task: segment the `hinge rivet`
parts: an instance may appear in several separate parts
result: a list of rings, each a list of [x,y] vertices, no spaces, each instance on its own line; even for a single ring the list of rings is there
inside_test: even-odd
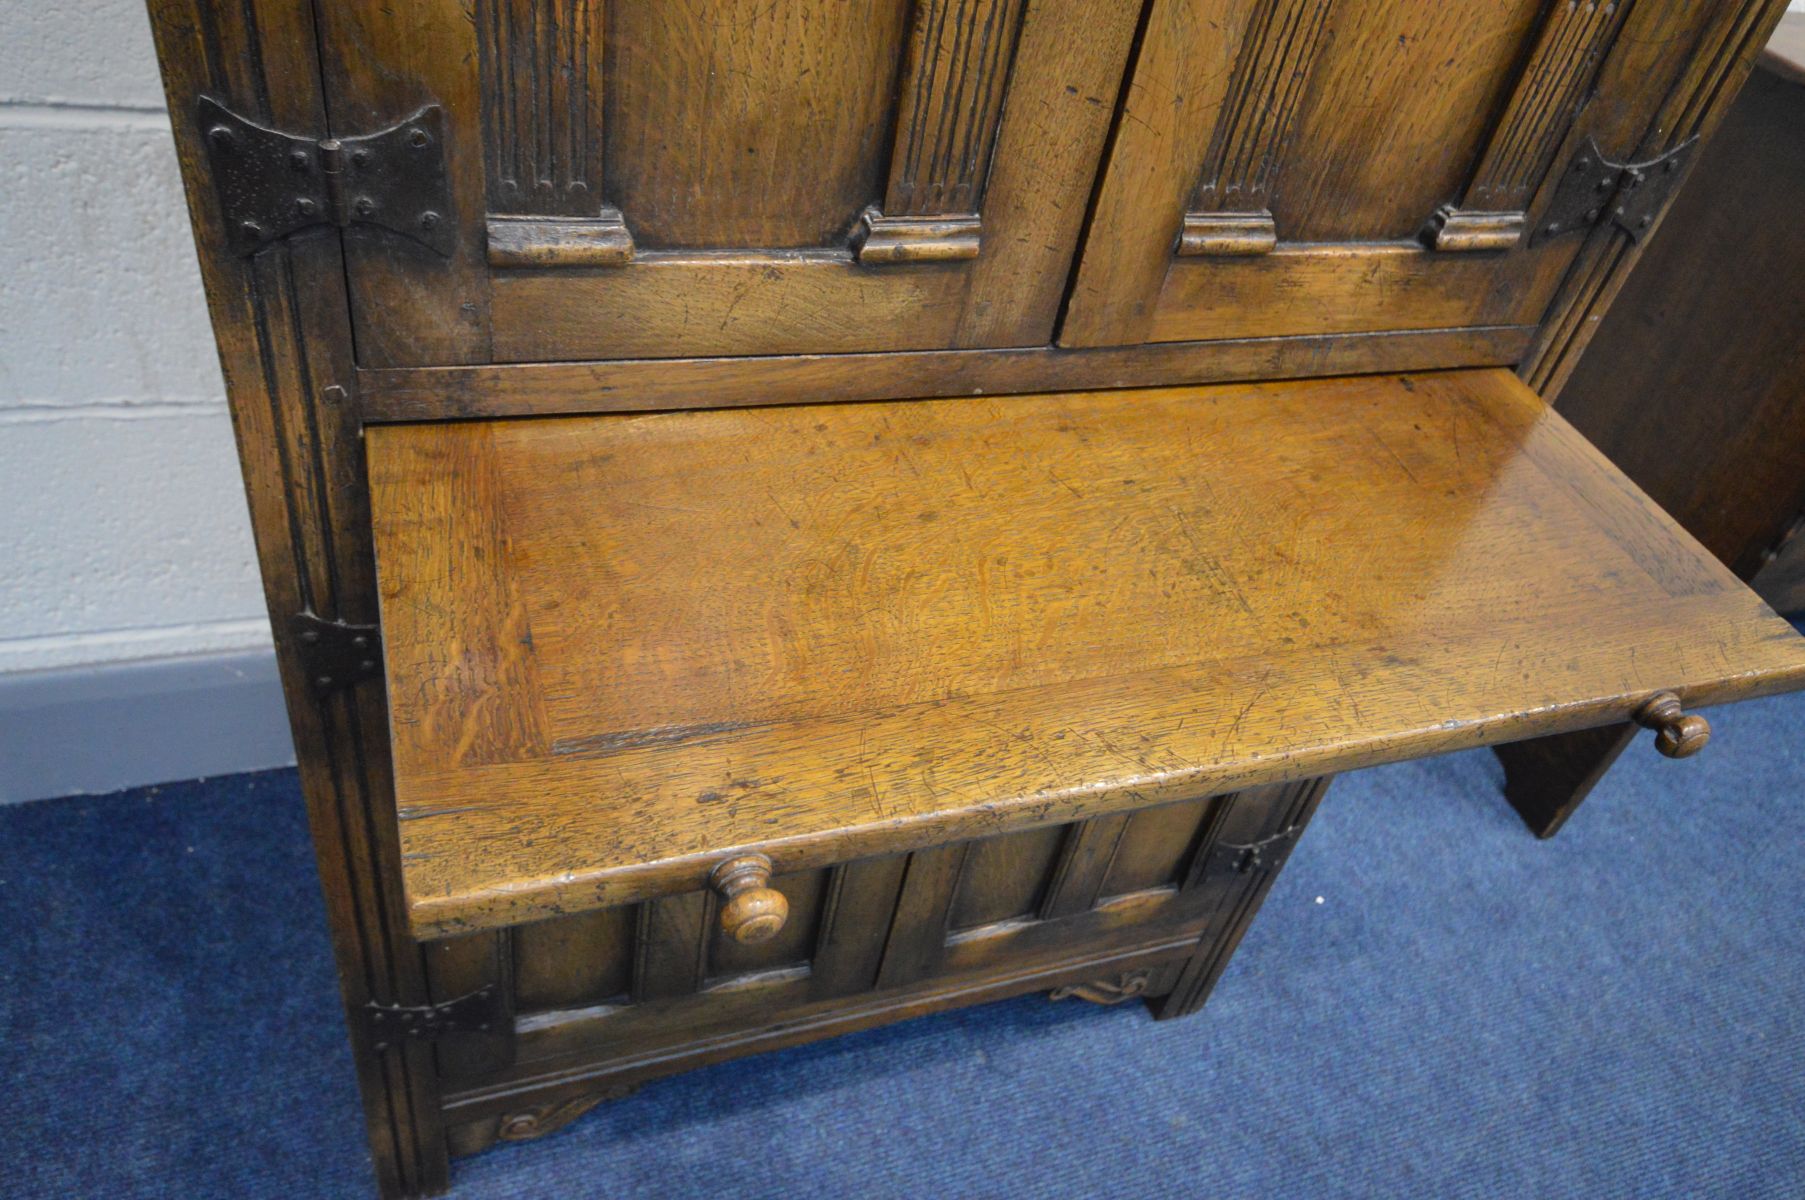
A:
[[[375,207],[373,201],[367,197],[359,197],[354,203],[353,208],[355,213],[361,217],[369,217],[373,212]]]
[[[306,173],[312,165],[310,156],[304,150],[294,150],[289,157],[289,163],[292,169],[298,173]]]
[[[260,225],[253,221],[245,221],[240,224],[240,231],[246,236],[254,239],[262,236],[262,229]]]
[[[317,686],[323,689],[332,687],[334,681],[331,676],[323,675],[316,678],[315,682]]]
[[[320,636],[317,631],[309,630],[301,633],[301,639],[304,643],[311,644],[317,644],[320,640]]]
[[[421,215],[419,222],[420,226],[423,230],[430,231],[437,227],[440,221],[440,214],[434,211],[428,210]]]
[[[1585,220],[1589,223],[1596,223],[1599,218],[1600,211],[1595,208],[1590,210],[1586,213]]]
[[[353,151],[352,158],[353,165],[361,167],[367,165],[369,158],[368,152],[364,150]]]
[[[296,212],[302,216],[313,216],[317,210],[317,205],[315,201],[306,197],[297,198],[295,205]]]
[[[1561,231],[1562,226],[1557,221],[1549,224],[1545,227],[1545,231],[1550,235],[1557,234]]]
[[[1582,157],[1575,162],[1574,167],[1575,171],[1583,172],[1589,170],[1591,166],[1590,160]]]
[[[230,129],[222,125],[216,125],[208,130],[209,139],[217,146],[223,148],[230,147],[234,141],[233,135]]]
[[[430,144],[430,138],[426,131],[416,127],[409,132],[409,144],[416,148],[424,148]]]

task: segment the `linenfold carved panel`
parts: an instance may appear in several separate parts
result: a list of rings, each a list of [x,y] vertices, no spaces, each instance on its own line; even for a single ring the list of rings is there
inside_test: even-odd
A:
[[[1179,249],[1181,255],[1220,254],[1241,255],[1266,253],[1275,247],[1278,235],[1268,202],[1281,146],[1290,130],[1334,0],[1261,0],[1242,48],[1193,200],[1185,217]]]
[[[921,0],[823,10],[817,0],[781,0],[775,5],[710,7],[707,21],[641,0],[478,0],[476,10],[493,267],[616,266],[633,260],[636,240],[651,249],[850,249],[867,264],[975,258],[981,242],[980,210],[1026,0]],[[695,144],[676,153],[668,138],[680,127]],[[800,159],[816,168],[807,176],[793,170]],[[810,190],[790,195],[806,176]],[[655,126],[639,117],[659,113]]]
[[[1509,250],[1520,242],[1526,221],[1524,210],[1549,169],[1552,158],[1586,100],[1587,90],[1623,24],[1634,0],[1555,0],[1545,17],[1529,61],[1461,203],[1445,207],[1434,216],[1430,231],[1433,246],[1442,250]]]
[[[603,0],[480,0],[477,10],[490,211],[498,213],[595,217],[601,207],[603,111],[600,68],[603,39]]]
[[[915,9],[887,190],[882,208],[864,214],[860,261],[909,261],[976,257],[980,244],[979,206],[1002,109],[1004,89],[1019,30],[1022,0],[920,0]]]

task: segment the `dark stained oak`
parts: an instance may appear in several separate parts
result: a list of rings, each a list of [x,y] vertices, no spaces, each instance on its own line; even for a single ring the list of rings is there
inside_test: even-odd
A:
[[[360,251],[336,236],[307,234],[248,257],[233,252],[195,114],[204,95],[262,124],[320,137],[328,136],[327,112],[345,99],[324,94],[314,6],[294,0],[225,5],[202,0],[152,0],[149,8],[200,267],[216,334],[320,879],[376,1182],[390,1196],[432,1194],[448,1184],[442,1075],[431,1044],[411,1041],[381,1049],[355,1018],[363,1004],[420,1005],[430,998],[428,954],[409,934],[403,908],[387,737],[387,706],[379,686],[322,694],[313,687],[292,622],[299,613],[363,624],[378,616],[360,421],[351,400],[356,377],[345,266]]]
[[[1708,128],[1748,66],[1749,42],[1776,20],[1784,4],[1545,3],[1535,0],[1453,5],[1307,0],[1151,0],[1058,340],[1066,347],[1550,322],[1563,340],[1542,353],[1560,357],[1585,331],[1575,325],[1619,279],[1623,255],[1609,235],[1529,241],[1524,232],[1587,137],[1621,161],[1643,159]],[[1585,278],[1571,277],[1576,259],[1587,265]]]
[[[786,869],[1143,806],[1151,802],[1620,719],[1662,690],[1698,705],[1805,681],[1805,645],[1506,371],[1467,372],[1214,388],[378,428],[368,434],[408,903],[420,935],[491,926],[699,887],[719,860],[754,847]]]
[[[1536,330],[1525,325],[1276,338],[1228,339],[1072,350],[1057,347],[852,354],[775,355],[723,359],[666,359],[371,370],[359,375],[359,399],[364,419],[375,422],[822,403],[858,400],[991,395],[1508,365],[1520,359]]]
[[[1805,683],[1800,640],[1702,550],[1573,431],[1589,429],[1563,385],[1645,247],[1612,224],[1526,245],[1564,165],[1587,137],[1616,159],[1644,160],[1714,132],[1786,1],[1246,0],[150,0],[174,133],[228,388],[381,1192],[389,1200],[443,1191],[450,1157],[548,1133],[661,1074],[1031,990],[1185,1016],[1203,1003],[1337,769],[1569,729],[1609,758],[1638,713],[1679,753],[1703,744],[1695,706]],[[198,115],[206,105],[316,143],[382,129],[431,104],[448,192],[432,246],[366,222],[312,225],[251,251],[235,239]],[[1686,407],[1646,432],[1690,445],[1761,365],[1713,350],[1686,363],[1659,355]],[[320,631],[381,622],[387,679],[314,669]],[[1747,548],[1773,589],[1804,576],[1798,539]],[[1771,404],[1741,442],[1753,488],[1778,440]],[[1769,250],[1797,226],[1792,210],[1746,239]],[[480,1012],[468,1029],[398,1008]],[[1654,393],[1622,371],[1624,414]],[[1683,289],[1724,270],[1709,246]],[[1568,404],[1572,427],[1523,387]]]
[[[321,13],[328,87],[347,101],[333,117],[343,131],[393,120],[430,98],[443,106],[458,238],[449,260],[354,231],[348,236],[352,305],[363,363],[369,367],[1044,345],[1051,337],[1138,16],[1139,0],[479,0],[395,4],[350,0]]]

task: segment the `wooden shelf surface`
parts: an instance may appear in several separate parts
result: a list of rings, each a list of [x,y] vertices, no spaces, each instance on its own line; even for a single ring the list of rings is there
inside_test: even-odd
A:
[[[1691,706],[1805,686],[1805,643],[1507,371],[1471,371],[1187,388],[395,426],[367,430],[406,899],[418,933],[435,936],[697,888],[725,853],[757,847],[788,869],[1624,719],[1652,693],[1674,690]]]

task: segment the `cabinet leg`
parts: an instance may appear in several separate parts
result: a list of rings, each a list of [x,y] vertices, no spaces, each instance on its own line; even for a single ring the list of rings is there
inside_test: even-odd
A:
[[[1288,856],[1288,852],[1320,804],[1333,777],[1327,776],[1228,797],[1229,804],[1201,852],[1200,885],[1216,889],[1219,897],[1214,916],[1190,958],[1186,960],[1171,991],[1147,999],[1146,1004],[1156,1021],[1188,1016],[1200,1010],[1259,909]],[[1220,853],[1238,849],[1223,832],[1236,820],[1233,808],[1250,804],[1270,806],[1259,837],[1239,853]],[[1254,849],[1271,845],[1264,853]]]
[[[1624,724],[1496,746],[1494,750],[1505,770],[1504,795],[1532,832],[1541,839],[1553,837],[1633,739],[1637,731],[1634,725]]]

